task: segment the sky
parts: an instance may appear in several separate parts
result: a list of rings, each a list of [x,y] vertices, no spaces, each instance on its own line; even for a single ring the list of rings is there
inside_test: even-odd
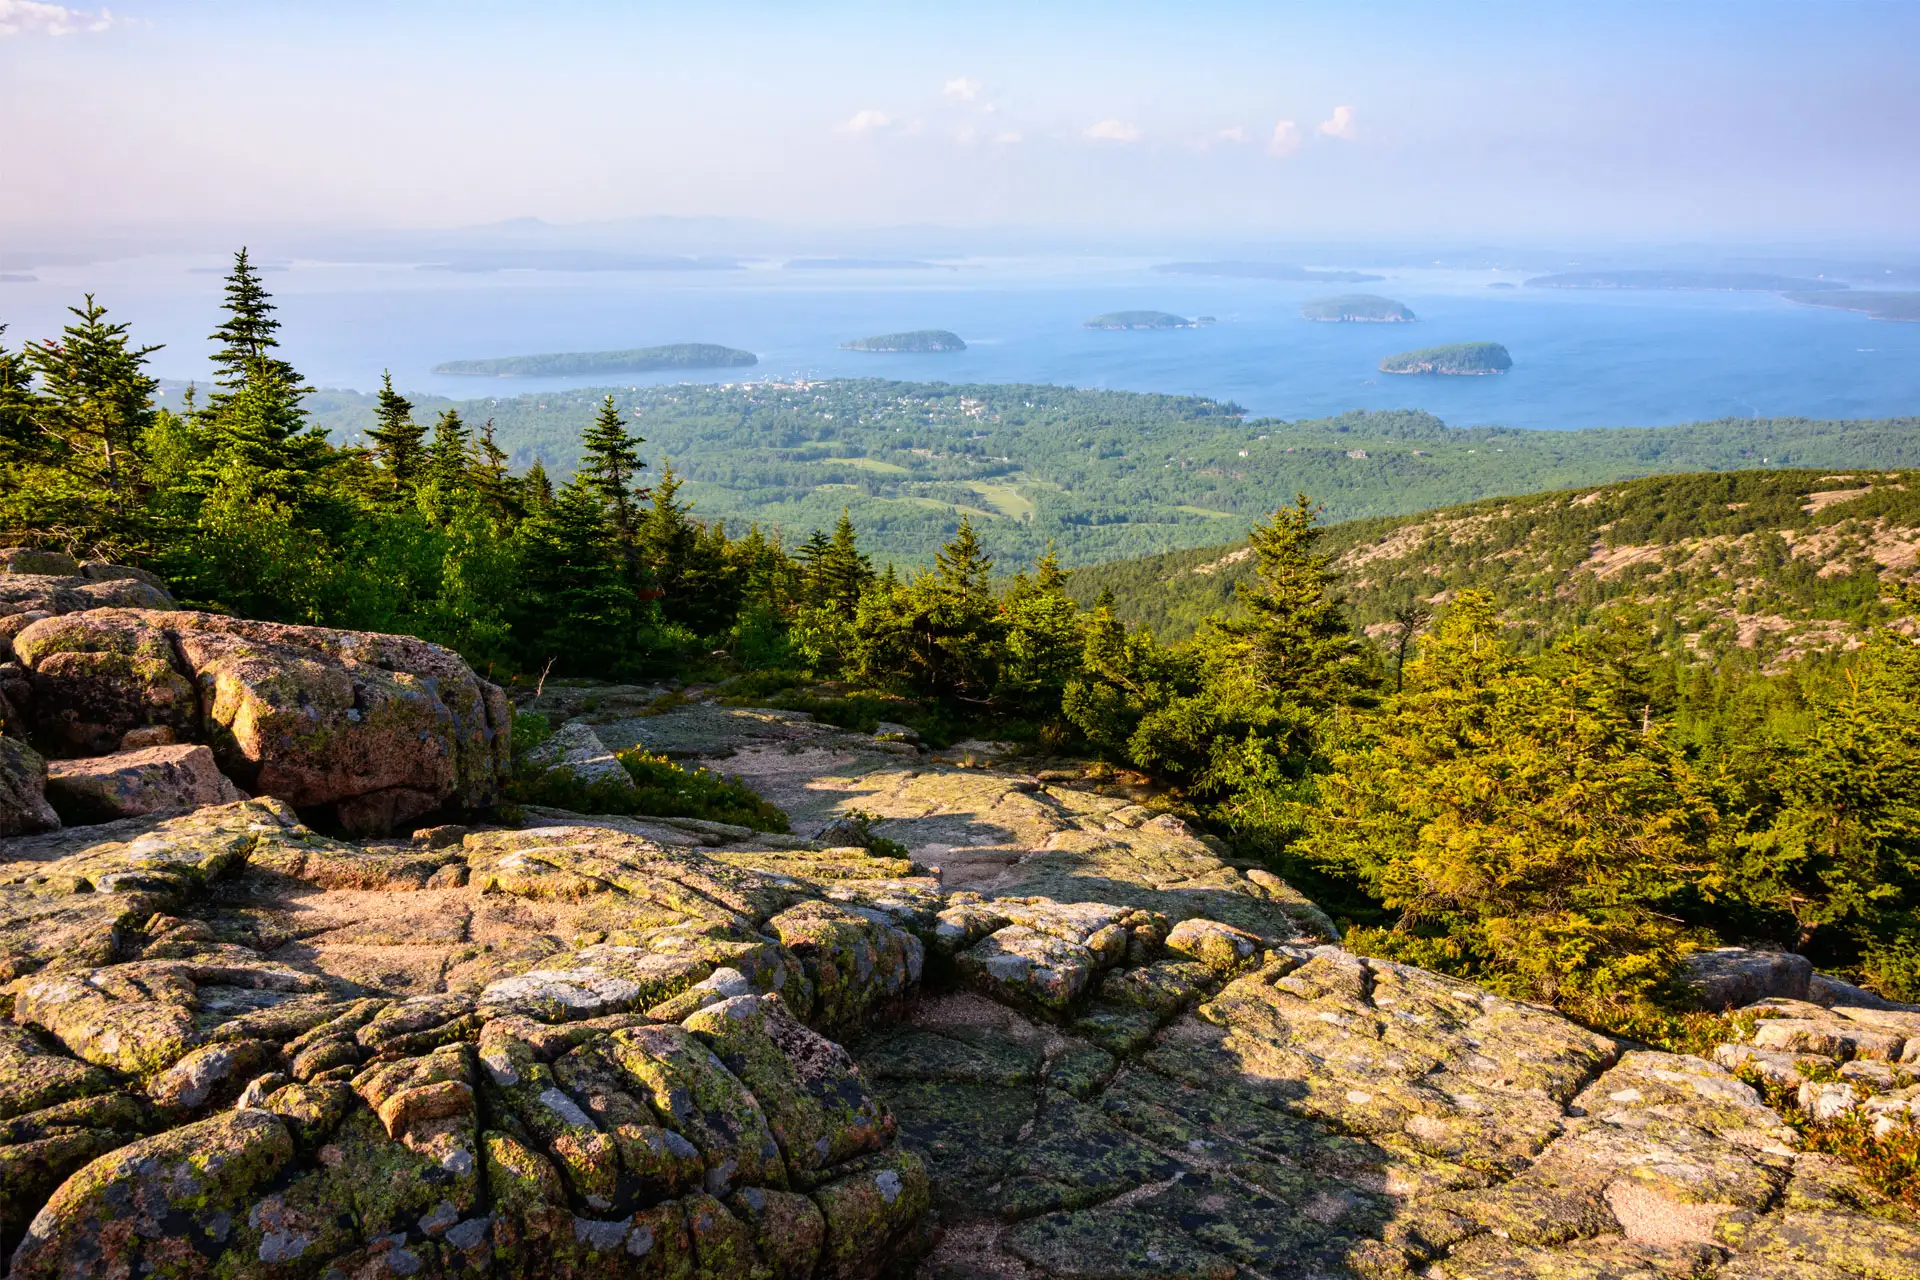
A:
[[[1247,3],[800,3],[370,0],[125,0],[111,8],[0,0],[0,235],[11,241],[260,228],[439,228],[527,217],[568,224],[654,215],[735,217],[837,229],[923,223],[1122,234],[1915,244],[1920,162],[1920,2],[1913,0]]]

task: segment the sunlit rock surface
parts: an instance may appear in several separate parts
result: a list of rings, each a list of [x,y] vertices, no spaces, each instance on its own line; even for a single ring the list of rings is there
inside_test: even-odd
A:
[[[856,808],[908,856],[694,821],[526,811],[516,826],[438,827],[408,841],[338,841],[313,833],[284,801],[259,799],[0,841],[0,1227],[14,1276],[866,1277],[916,1270],[930,1277],[1365,1277],[1799,1280],[1920,1277],[1920,1232],[1886,1216],[1844,1166],[1809,1154],[1728,1063],[1630,1050],[1549,1013],[1446,978],[1340,951],[1325,917],[1284,883],[1129,799],[990,760],[943,764],[901,741],[840,732],[790,714],[693,705],[641,716],[638,695],[586,716],[609,749],[642,745],[741,774],[809,832]],[[1895,1119],[1920,1035],[1898,1012],[1785,1006],[1741,1052],[1783,1070],[1816,1058],[1852,1071],[1802,1073]]]

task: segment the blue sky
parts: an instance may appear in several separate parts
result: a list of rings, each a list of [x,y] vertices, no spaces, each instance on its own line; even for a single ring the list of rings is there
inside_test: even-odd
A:
[[[454,226],[528,215],[566,223],[651,214],[740,216],[831,227],[908,223],[1299,237],[1852,241],[1913,244],[1920,170],[1920,4],[1907,0],[1693,3],[950,4],[326,3],[129,0],[106,9],[0,0],[0,233],[250,226]]]

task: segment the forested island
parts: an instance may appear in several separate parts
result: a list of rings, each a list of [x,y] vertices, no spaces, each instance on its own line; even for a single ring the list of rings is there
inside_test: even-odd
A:
[[[753,352],[707,343],[679,343],[645,348],[594,352],[559,353],[443,362],[433,367],[434,374],[469,376],[564,376],[752,366],[758,363]]]
[[[1386,323],[1411,322],[1417,319],[1416,315],[1402,303],[1373,294],[1350,294],[1310,300],[1302,305],[1300,312],[1304,319],[1319,322]]]
[[[1800,304],[1860,312],[1878,320],[1920,322],[1920,291],[1866,292],[1846,292],[1822,291],[1817,293],[1794,292],[1782,295],[1789,301]]]
[[[1125,310],[1092,317],[1083,323],[1084,328],[1100,330],[1123,330],[1196,328],[1213,321],[1211,317],[1190,318],[1167,312],[1151,310]]]
[[[1762,272],[1727,272],[1655,269],[1558,273],[1527,279],[1526,286],[1535,288],[1748,291],[1761,292],[1846,290],[1846,284],[1831,280],[1799,278]]]
[[[960,337],[950,331],[935,329],[925,329],[862,338],[841,344],[841,349],[877,353],[922,353],[955,352],[966,350],[966,344]]]
[[[1307,282],[1328,282],[1361,283],[1382,280],[1383,276],[1350,270],[1306,268],[1293,264],[1222,260],[1219,261],[1180,262],[1157,265],[1154,270],[1164,273],[1228,278]]]
[[[1512,367],[1511,355],[1502,345],[1490,342],[1467,342],[1424,348],[1387,357],[1379,363],[1380,372],[1395,374],[1486,375],[1503,373]]]

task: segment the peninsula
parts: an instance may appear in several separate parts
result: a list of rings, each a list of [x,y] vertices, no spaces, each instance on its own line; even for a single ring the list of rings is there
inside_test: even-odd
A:
[[[1920,321],[1920,291],[1850,292],[1822,291],[1816,293],[1794,292],[1783,294],[1786,300],[1799,304],[1861,312],[1873,319],[1912,322]]]
[[[594,352],[559,353],[444,362],[433,367],[434,374],[472,376],[563,376],[751,366],[758,362],[753,352],[704,343],[679,343],[645,348]]]
[[[1524,283],[1531,288],[1744,291],[1834,291],[1848,289],[1846,284],[1832,280],[1799,278],[1760,272],[1726,272],[1660,269],[1561,273],[1531,278]]]
[[[1511,355],[1503,345],[1490,342],[1468,342],[1425,348],[1390,356],[1379,363],[1380,372],[1397,374],[1489,375],[1503,373],[1512,367]]]
[[[956,352],[966,350],[966,343],[950,330],[926,329],[867,337],[841,344],[841,349],[877,353],[919,353]]]
[[[1198,262],[1180,262],[1158,265],[1153,269],[1164,273],[1229,278],[1308,282],[1361,283],[1382,280],[1384,276],[1349,270],[1307,268],[1292,264],[1243,261],[1202,261]]]
[[[1368,294],[1350,294],[1310,300],[1302,305],[1300,312],[1304,319],[1319,322],[1377,323],[1410,322],[1417,319],[1416,315],[1402,303],[1381,296]]]
[[[1162,311],[1148,310],[1125,310],[1096,316],[1085,321],[1083,327],[1091,329],[1106,330],[1158,329],[1195,328],[1212,321],[1210,317],[1190,318]]]

